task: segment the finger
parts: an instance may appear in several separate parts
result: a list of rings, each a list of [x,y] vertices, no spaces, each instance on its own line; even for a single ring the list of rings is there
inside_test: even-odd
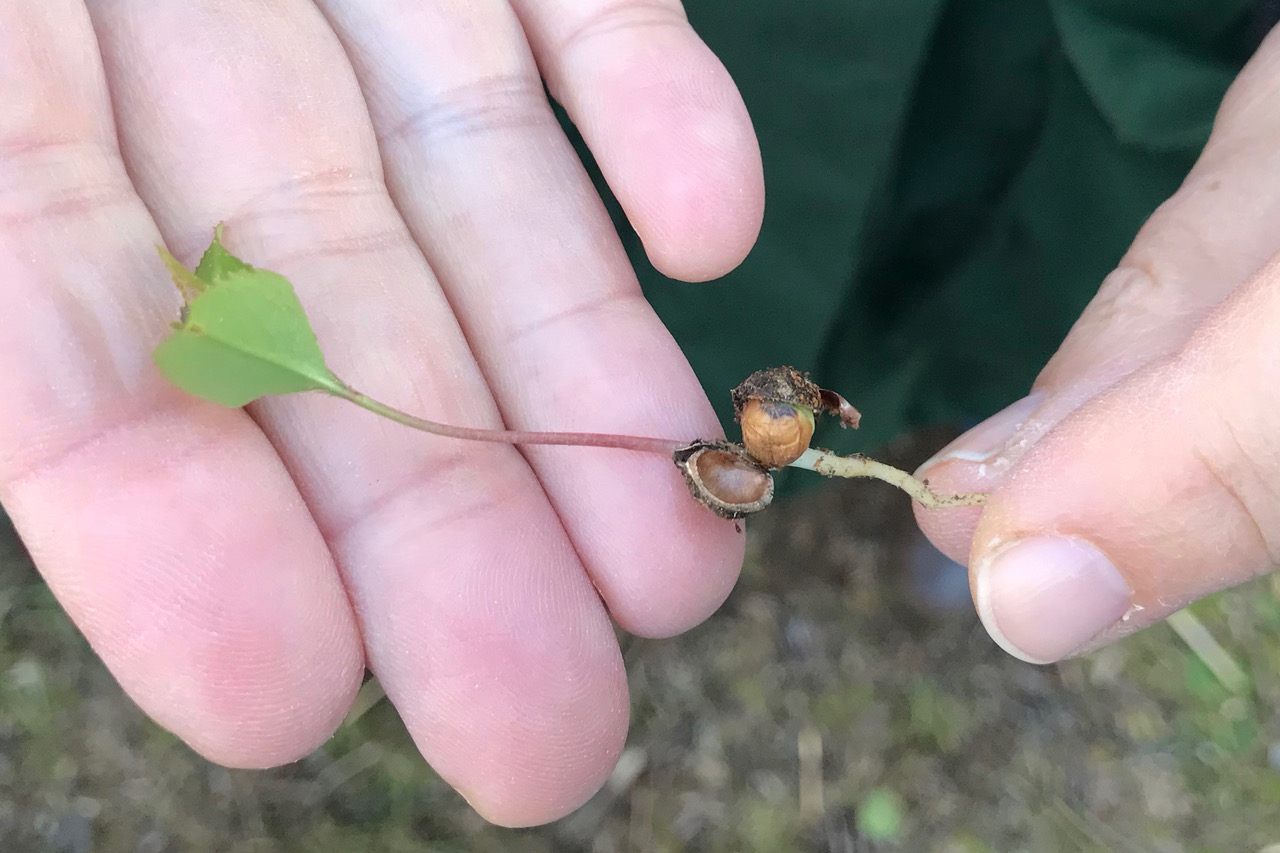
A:
[[[299,758],[332,733],[359,685],[364,666],[354,620],[325,546],[285,469],[259,429],[245,415],[191,402],[165,383],[151,364],[150,350],[166,332],[180,301],[154,255],[159,233],[134,192],[119,157],[96,43],[83,3],[0,0],[0,282],[5,308],[0,314],[0,497],[52,590],[121,684],[148,714],[216,763],[265,767]]]
[[[1280,33],[1274,31],[1235,82],[1220,109],[1210,141],[1180,190],[1155,212],[1035,383],[1034,394],[970,432],[927,463],[922,473],[943,490],[986,491],[994,487],[1022,454],[1081,404],[1143,366],[1176,351],[1208,313],[1260,267],[1280,244],[1280,152],[1273,143],[1280,130]],[[920,513],[921,524],[936,544],[956,560],[967,554],[978,512]]]
[[[587,430],[692,439],[720,434],[716,419],[685,359],[645,301],[599,198],[553,118],[514,18],[496,5],[465,20],[426,5],[374,12],[361,3],[323,2],[361,77],[381,139],[389,185],[400,209],[438,273],[508,424],[522,429]],[[629,631],[647,635],[671,635],[700,622],[725,600],[741,565],[743,544],[734,527],[693,503],[669,458],[605,450],[527,448],[525,452],[615,619]]]
[[[1208,318],[1174,357],[1147,366],[1080,408],[1041,440],[995,493],[976,531],[971,565],[975,600],[987,630],[1010,652],[1035,663],[1056,660],[1091,644],[1110,641],[1154,622],[1198,598],[1272,569],[1280,558],[1280,450],[1274,415],[1280,408],[1280,256]]]
[[[369,660],[424,754],[487,818],[514,825],[549,820],[576,806],[598,787],[619,751],[626,724],[625,686],[619,652],[605,613],[536,479],[516,449],[426,437],[321,396],[267,401],[253,412],[289,464],[337,559],[362,620]],[[126,158],[144,196],[175,243],[194,248],[215,221],[227,220],[227,236],[250,261],[280,271],[295,282],[334,371],[357,387],[402,408],[450,423],[498,427],[496,410],[444,297],[386,194],[364,104],[341,48],[313,5],[299,0],[270,4],[197,0],[154,5],[101,0],[92,6],[116,88]],[[220,33],[251,33],[228,63]]]
[[[764,191],[759,149],[745,106],[726,69],[690,27],[679,0],[512,0],[552,94],[567,109],[658,270],[678,279],[703,280],[723,275],[742,261],[757,237],[763,216]]]

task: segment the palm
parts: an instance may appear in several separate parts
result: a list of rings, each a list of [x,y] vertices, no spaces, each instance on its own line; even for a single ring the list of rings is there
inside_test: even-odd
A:
[[[670,4],[518,2],[516,11],[496,3],[216,2],[133,3],[0,0],[0,256],[6,310],[0,314],[0,495],[53,589],[124,686],[146,711],[214,761],[250,767],[287,762],[319,744],[345,712],[366,664],[377,673],[427,758],[487,816],[509,824],[547,821],[589,796],[611,766],[626,728],[625,680],[608,615],[640,634],[673,634],[701,620],[724,598],[742,559],[736,531],[691,503],[669,462],[604,449],[481,446],[421,436],[324,398],[270,400],[245,413],[199,403],[165,385],[148,357],[179,303],[152,248],[161,238],[188,261],[220,219],[236,252],[295,281],[333,368],[348,381],[401,406],[454,424],[692,436],[715,432],[713,414],[680,353],[643,300],[607,217],[544,100],[537,67],[577,121],[656,262],[674,275],[704,279],[732,267],[753,241],[762,203],[758,156],[732,83]]]

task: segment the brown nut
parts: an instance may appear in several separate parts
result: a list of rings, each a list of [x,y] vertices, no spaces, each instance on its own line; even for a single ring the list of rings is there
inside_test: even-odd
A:
[[[677,450],[673,455],[673,462],[682,470],[692,496],[719,516],[730,519],[737,519],[766,508],[772,500],[774,489],[772,474],[749,456],[741,446],[722,441],[698,441]]]
[[[784,366],[757,371],[746,378],[732,393],[735,417],[742,426],[743,442],[748,454],[768,468],[781,468],[797,460],[809,446],[813,434],[815,413],[837,415],[841,427],[857,428],[860,417],[858,411],[837,393],[819,387],[805,374],[791,367]]]
[[[744,447],[753,458],[767,468],[783,468],[798,459],[809,447],[814,430],[814,417],[811,409],[787,403],[757,398],[751,398],[744,403],[739,416]]]

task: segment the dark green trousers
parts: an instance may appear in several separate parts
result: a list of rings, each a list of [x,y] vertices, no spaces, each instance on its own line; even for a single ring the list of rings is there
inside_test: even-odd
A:
[[[846,450],[871,450],[911,424],[973,421],[1021,396],[1150,212],[1176,189],[1206,140],[1222,93],[1265,33],[1274,4],[1237,0],[686,0],[689,17],[739,84],[759,135],[766,177],[766,216],[758,244],[740,269],[710,286],[671,282],[654,271],[612,199],[608,199],[648,295],[685,350],[723,416],[730,417],[728,390],[756,368],[791,363],[848,396],[865,414],[858,434],[820,434],[818,442]]]

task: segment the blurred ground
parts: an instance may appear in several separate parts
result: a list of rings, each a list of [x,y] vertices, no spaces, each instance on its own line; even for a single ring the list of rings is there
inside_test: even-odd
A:
[[[360,706],[328,746],[296,765],[271,772],[232,772],[206,764],[131,707],[46,591],[9,530],[0,538],[0,851],[256,853],[260,851],[880,851],[1259,851],[1280,844],[1280,574],[1199,603],[1176,631],[1163,624],[1085,660],[1042,669],[1011,660],[987,639],[969,608],[932,613],[911,603],[903,564],[914,543],[905,497],[879,483],[849,483],[794,498],[750,524],[751,551],[742,581],[719,615],[675,641],[624,640],[633,691],[633,726],[628,749],[607,788],[572,817],[536,831],[489,828],[420,763],[374,682],[367,683]],[[908,466],[939,441],[926,437],[889,453]]]

